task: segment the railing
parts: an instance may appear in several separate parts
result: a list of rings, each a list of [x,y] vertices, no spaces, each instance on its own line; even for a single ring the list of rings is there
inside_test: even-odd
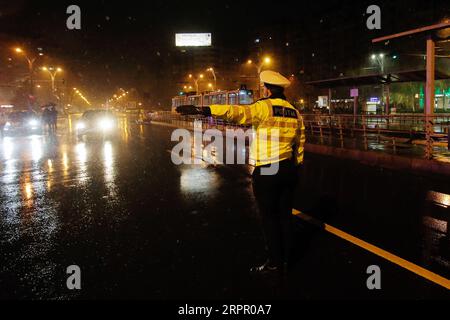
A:
[[[244,126],[229,122],[223,120],[210,117],[199,116],[185,116],[170,112],[158,112],[152,114],[149,120],[156,122],[161,122],[178,127],[194,129],[194,122],[202,122],[202,129],[216,129],[220,130],[233,129],[249,129],[251,126]]]
[[[385,150],[390,148],[396,154],[399,148],[413,148],[413,143],[422,147],[425,152],[424,156],[428,159],[433,158],[437,147],[444,149],[445,144],[449,149],[448,140],[448,135],[450,123],[450,114],[441,114],[427,117],[423,115],[410,114],[392,115],[360,115],[356,116],[350,115],[317,115],[305,114],[304,119],[310,137],[319,137],[319,143],[324,143],[324,138],[337,136],[341,147],[344,147],[345,142],[349,140],[357,141],[358,139],[362,141],[363,149],[369,150],[369,144],[375,140],[377,147],[383,146]]]
[[[368,129],[382,130],[396,132],[420,132],[425,133],[427,122],[430,121],[433,123],[434,133],[446,133],[450,124],[450,114],[444,114],[427,117],[423,115],[408,114],[394,115],[360,115],[356,116],[350,115],[326,115],[306,114],[303,115],[305,122],[309,125],[315,125],[337,127],[354,128],[356,129],[365,127]]]
[[[371,149],[388,151],[397,154],[401,149],[406,155],[409,148],[415,150],[411,152],[430,159],[440,151],[435,148],[440,147],[441,151],[448,147],[448,133],[450,125],[450,114],[436,115],[428,118],[422,115],[405,114],[384,116],[378,115],[361,115],[357,116],[347,115],[327,115],[303,114],[308,142],[313,143],[337,145],[339,147]],[[194,121],[202,121],[202,129],[216,129],[220,130],[233,129],[248,129],[248,128],[210,117],[194,116],[184,116],[170,112],[157,112],[152,115],[150,120],[169,124],[175,127],[180,127],[194,129]]]

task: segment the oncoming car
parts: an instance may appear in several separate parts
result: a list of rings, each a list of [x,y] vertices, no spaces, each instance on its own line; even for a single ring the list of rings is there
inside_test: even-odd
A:
[[[78,138],[88,135],[92,135],[106,137],[110,137],[114,135],[117,131],[117,120],[113,113],[109,111],[105,110],[91,110],[84,112],[80,119],[76,124],[76,133]]]
[[[10,113],[7,117],[7,121],[3,129],[4,134],[9,135],[19,134],[20,135],[27,135],[42,134],[42,124],[39,117],[35,112],[31,111],[17,111]]]

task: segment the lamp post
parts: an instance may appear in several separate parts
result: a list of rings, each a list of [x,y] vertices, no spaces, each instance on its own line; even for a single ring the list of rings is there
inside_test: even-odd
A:
[[[215,71],[212,67],[210,68],[208,68],[207,71],[212,73],[214,80],[214,86],[213,90],[217,90],[217,79]]]
[[[203,73],[202,75],[201,73],[198,78],[195,78],[191,73],[189,76],[189,79],[192,79],[194,82],[196,89],[196,95],[199,95],[199,81],[203,79],[204,77]]]
[[[269,65],[272,63],[272,59],[269,57],[267,56],[263,58],[259,65],[256,66],[253,62],[252,60],[248,60],[247,63],[247,65],[252,65],[256,67],[257,71],[257,75],[258,81],[257,79],[259,97],[261,97],[261,86],[260,75],[264,67]]]
[[[29,74],[30,90],[29,104],[29,108],[32,109],[32,103],[30,103],[31,97],[35,96],[34,95],[34,81],[33,77],[34,69],[34,64],[36,61],[38,57],[29,57],[26,52],[26,51],[21,48],[18,47],[13,50],[18,54],[24,56],[28,63]],[[40,51],[39,56],[40,57],[44,55],[41,51]]]
[[[381,75],[384,76],[385,69],[384,60],[385,55],[381,53],[382,54],[373,54],[371,57],[372,61],[376,62],[379,66],[380,67]],[[383,83],[382,86],[381,103],[384,103],[385,97],[385,87]],[[389,113],[389,107],[387,104],[385,112],[387,116]]]
[[[383,54],[377,54],[379,55],[373,54],[371,57],[372,61],[373,61],[377,62],[380,67],[381,73],[384,74],[384,59],[385,55]]]
[[[52,94],[53,93],[54,95],[56,91],[55,82],[55,81],[57,74],[63,71],[62,69],[58,67],[59,68],[47,67],[42,67],[41,70],[48,73],[50,75],[51,79]]]

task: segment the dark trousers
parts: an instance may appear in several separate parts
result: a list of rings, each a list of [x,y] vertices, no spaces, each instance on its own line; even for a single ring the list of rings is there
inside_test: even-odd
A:
[[[261,167],[256,168],[253,174],[253,190],[256,201],[258,205],[262,221],[262,225],[269,257],[269,262],[271,265],[280,266],[288,262],[292,243],[292,223],[294,218],[292,214],[294,193],[299,177],[299,170],[292,161],[289,160],[280,162],[279,172],[275,175],[261,175]]]

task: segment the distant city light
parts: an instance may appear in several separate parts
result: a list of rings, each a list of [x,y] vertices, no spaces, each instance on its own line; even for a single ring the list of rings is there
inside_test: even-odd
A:
[[[210,33],[177,33],[176,36],[176,46],[179,47],[208,47],[212,45],[212,34]]]

